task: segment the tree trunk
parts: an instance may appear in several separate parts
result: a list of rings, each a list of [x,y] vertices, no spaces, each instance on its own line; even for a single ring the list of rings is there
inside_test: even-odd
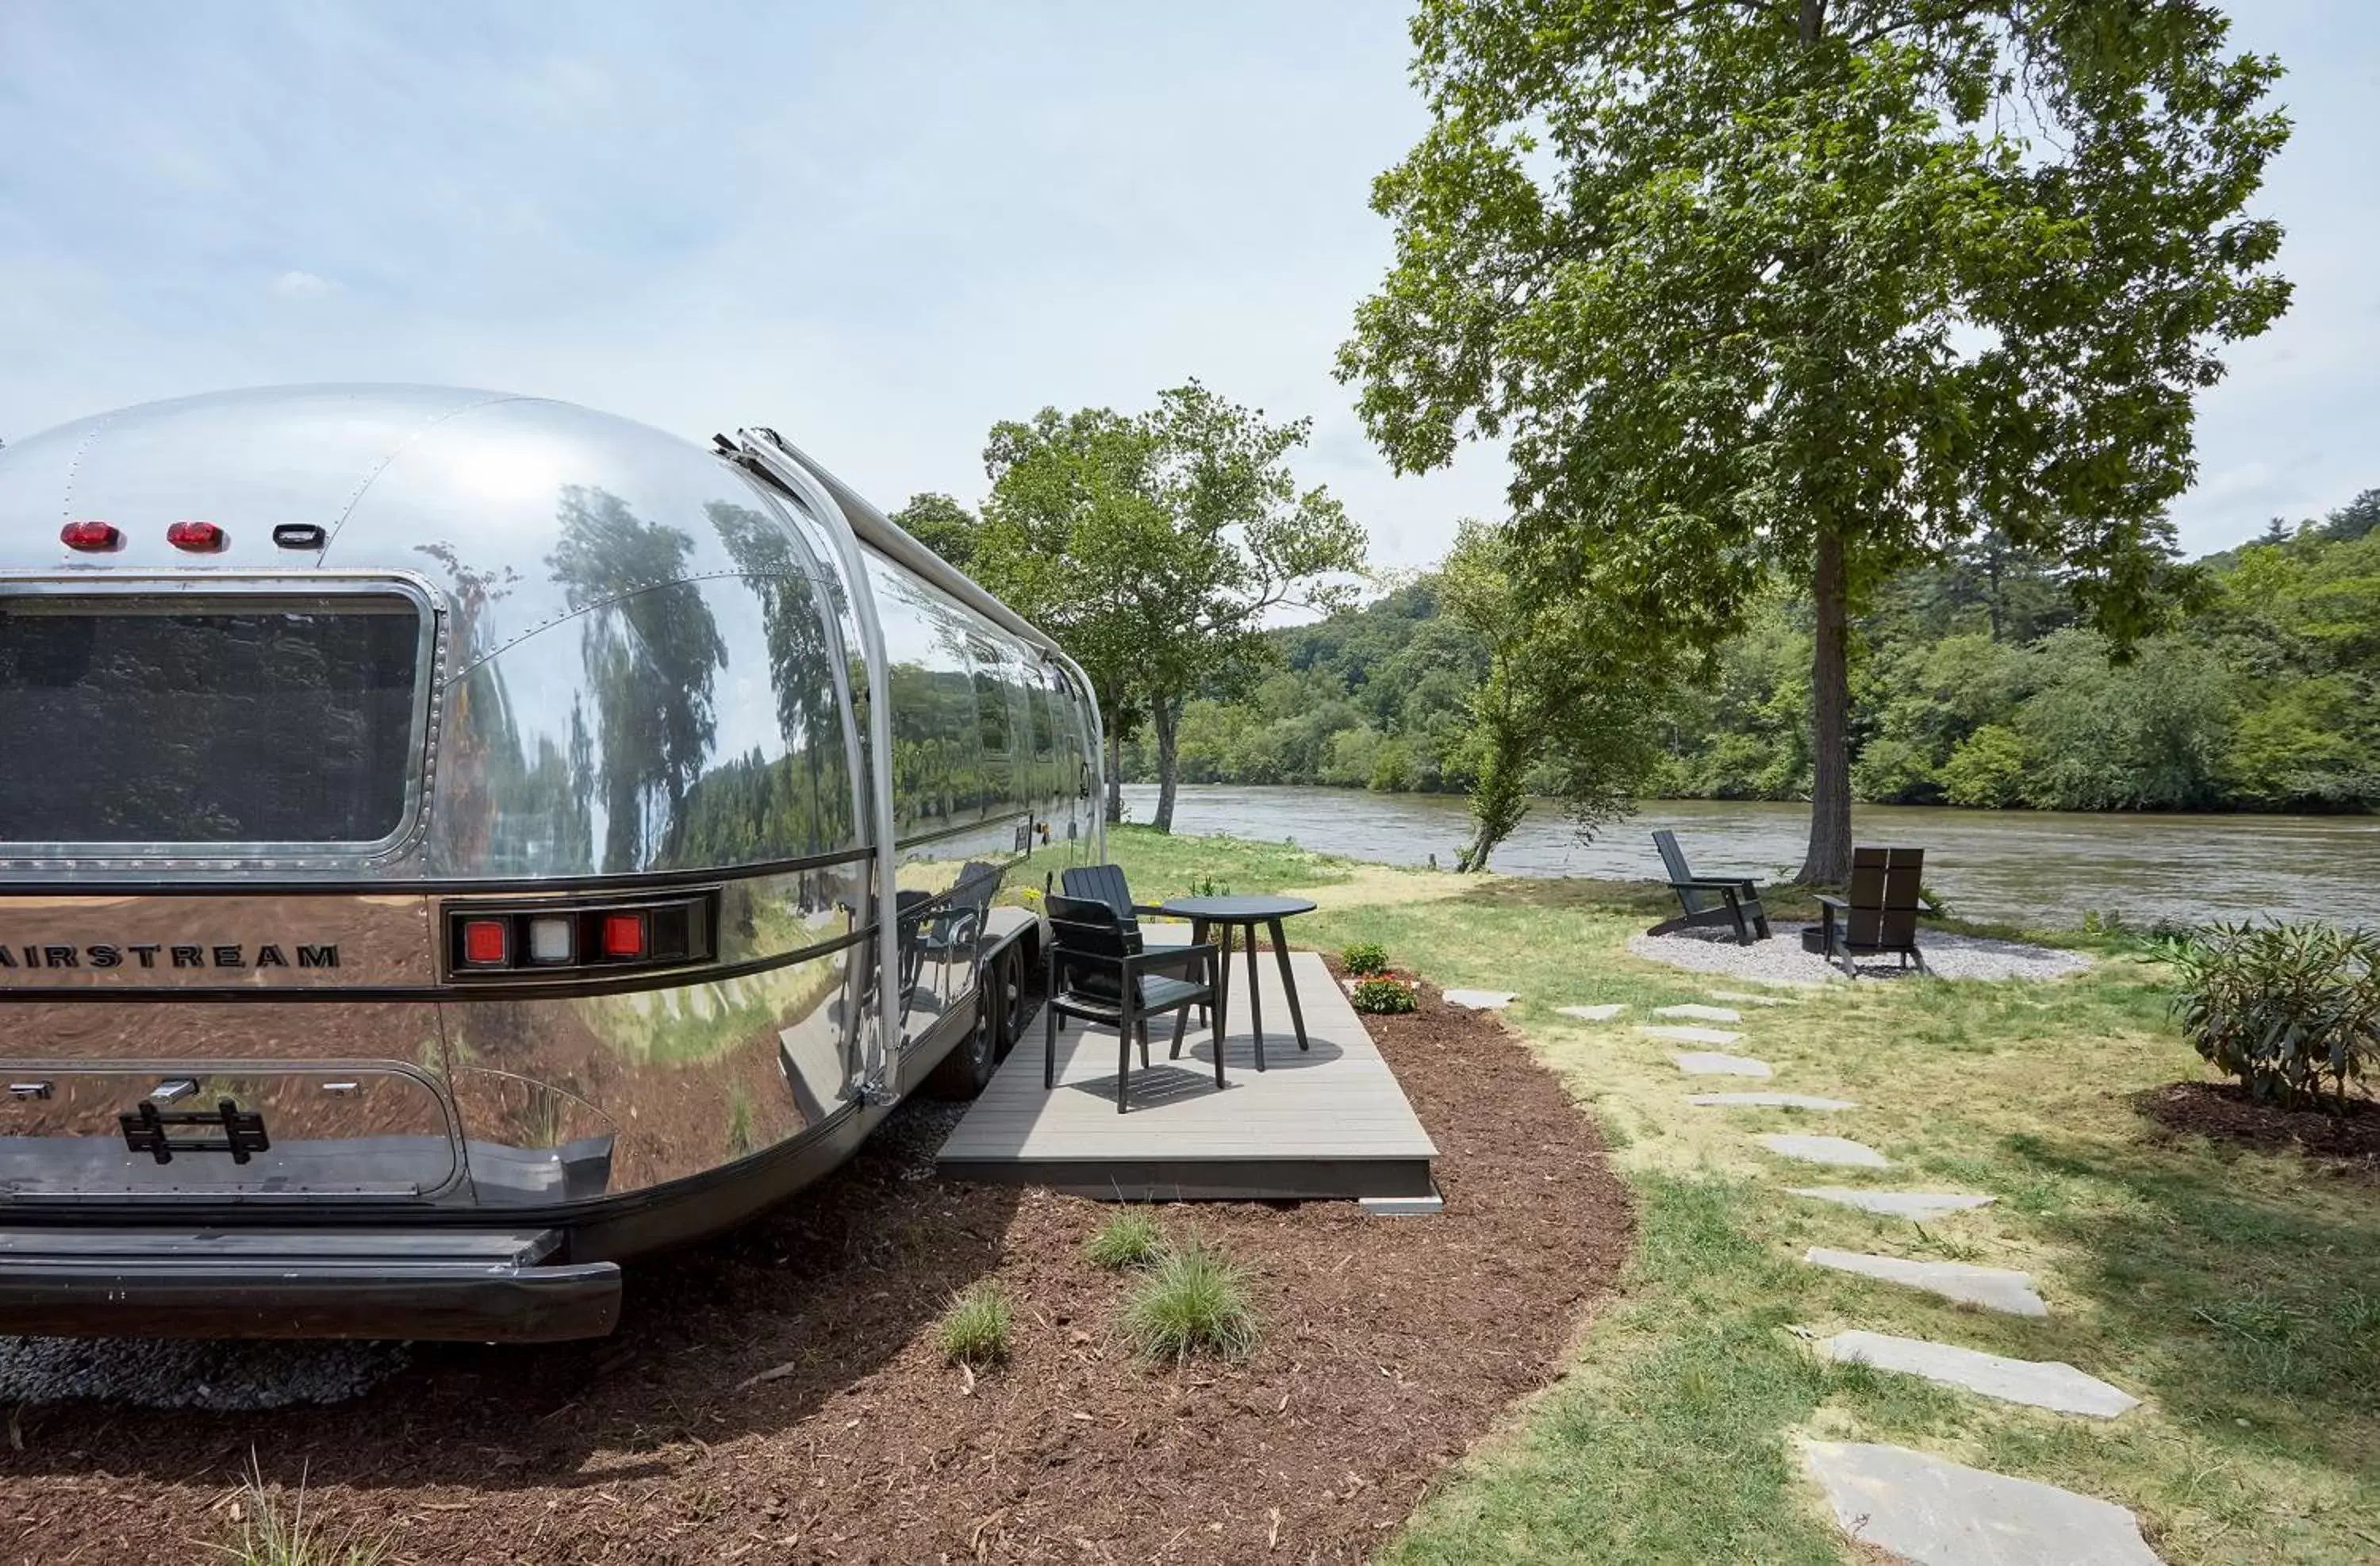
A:
[[[1808,855],[1797,879],[1804,885],[1840,887],[1848,880],[1852,847],[1851,800],[1848,747],[1848,588],[1843,540],[1832,528],[1822,526],[1817,538],[1814,590],[1815,616],[1812,672],[1814,787]]]
[[[1159,696],[1151,700],[1151,718],[1156,734],[1160,795],[1151,824],[1158,832],[1171,834],[1178,783],[1178,722],[1181,703],[1179,697]]]
[[[1121,741],[1118,727],[1111,722],[1105,729],[1106,759],[1105,763],[1106,780],[1105,819],[1109,826],[1120,825],[1123,820],[1123,804],[1121,791]]]

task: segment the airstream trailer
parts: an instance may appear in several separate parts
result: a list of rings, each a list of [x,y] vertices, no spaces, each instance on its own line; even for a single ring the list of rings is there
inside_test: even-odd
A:
[[[0,1333],[553,1339],[601,1334],[616,1321],[622,1261],[735,1224],[833,1169],[908,1092],[973,1093],[1014,1034],[1038,921],[994,900],[1001,885],[1100,853],[1099,718],[1085,680],[1057,646],[768,430],[695,445],[635,423],[552,401],[440,389],[324,387],[236,393],[147,406],[77,422],[0,450]]]

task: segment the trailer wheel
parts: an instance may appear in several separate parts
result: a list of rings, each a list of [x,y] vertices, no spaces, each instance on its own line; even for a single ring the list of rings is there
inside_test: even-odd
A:
[[[1026,951],[1021,942],[1004,949],[996,959],[993,972],[987,976],[987,1001],[996,1004],[1002,1020],[997,1057],[1003,1060],[1024,1035],[1031,1009],[1026,989]]]
[[[1015,958],[1013,947],[998,953],[980,972],[976,992],[976,1017],[968,1035],[953,1047],[922,1085],[929,1096],[948,1099],[965,1099],[977,1097],[990,1081],[1008,1040],[1011,982],[1002,978]]]

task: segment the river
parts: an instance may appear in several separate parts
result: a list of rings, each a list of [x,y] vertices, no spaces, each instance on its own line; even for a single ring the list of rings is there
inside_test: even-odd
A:
[[[1961,917],[2054,928],[2079,924],[2086,911],[2115,912],[2134,925],[2271,916],[2380,928],[2380,820],[2368,817],[2071,814],[1860,805],[1853,826],[1858,842],[1925,847],[1927,882]],[[1806,805],[1709,801],[1661,801],[1582,844],[1554,807],[1540,801],[1491,859],[1491,868],[1512,875],[1658,880],[1660,867],[1648,833],[1663,826],[1676,831],[1697,873],[1785,878],[1799,867],[1807,842]],[[1176,832],[1275,840],[1367,861],[1452,867],[1468,828],[1461,798],[1318,787],[1184,786],[1177,802]],[[1127,819],[1146,822],[1155,811],[1155,785],[1125,785]]]

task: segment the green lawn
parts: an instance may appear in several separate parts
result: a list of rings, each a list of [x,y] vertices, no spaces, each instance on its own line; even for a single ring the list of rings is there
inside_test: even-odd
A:
[[[1795,1436],[1888,1440],[2130,1505],[2168,1562],[2369,1562],[2380,1558],[2380,1193],[2282,1156],[2155,1140],[2125,1099],[2139,1089],[2204,1073],[2166,1018],[2162,973],[2107,942],[2062,938],[2105,956],[2094,973],[2060,983],[1892,982],[1835,987],[1781,1007],[1745,1010],[1742,1050],[1778,1066],[1773,1087],[1858,1100],[1846,1113],[1693,1109],[1664,1045],[1632,1031],[1655,1005],[1707,999],[1713,980],[1630,957],[1622,942],[1665,915],[1653,888],[1400,871],[1328,859],[1290,847],[1121,830],[1111,843],[1145,901],[1210,878],[1234,892],[1308,888],[1323,907],[1291,926],[1293,940],[1328,949],[1367,939],[1435,982],[1519,990],[1509,1018],[1600,1123],[1639,1203],[1640,1242],[1622,1292],[1586,1326],[1569,1373],[1435,1492],[1384,1559],[1400,1562],[1544,1560],[1828,1562],[1852,1559],[1797,1468]],[[2076,1365],[2147,1401],[2119,1421],[2089,1421],[2007,1405],[1867,1368],[1822,1366],[1794,1329],[1856,1327]],[[1996,1317],[1799,1263],[1810,1244],[2024,1269],[2051,1305],[2048,1321]],[[1997,1196],[1996,1206],[1920,1226],[1784,1195],[1789,1184],[1961,1189]],[[1890,1171],[1820,1170],[1771,1158],[1748,1136],[1786,1128],[1855,1135],[1895,1160]],[[1556,1006],[1618,1001],[1632,1010],[1611,1026],[1572,1022]]]

